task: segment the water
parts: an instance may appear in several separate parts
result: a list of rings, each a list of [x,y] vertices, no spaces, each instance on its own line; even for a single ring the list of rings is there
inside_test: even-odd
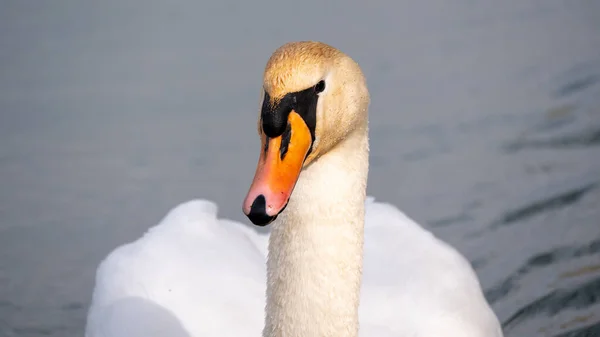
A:
[[[393,203],[462,251],[472,262],[508,336],[573,336],[600,335],[600,28],[600,3],[592,0],[428,1],[378,1],[360,4],[308,0],[294,3],[172,2],[121,0],[94,2],[58,1],[3,1],[0,14],[0,336],[82,336],[96,265],[112,248],[138,237],[177,203],[199,196],[218,202],[222,216],[244,221],[239,207],[253,175],[260,144],[255,133],[262,70],[272,50],[287,41],[309,39],[326,41],[353,56],[363,66],[372,92],[370,194]]]

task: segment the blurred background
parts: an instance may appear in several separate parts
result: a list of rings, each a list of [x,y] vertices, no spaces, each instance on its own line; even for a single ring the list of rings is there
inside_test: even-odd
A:
[[[106,1],[22,1],[0,1],[0,336],[82,336],[98,263],[114,248],[139,237],[177,204],[195,197],[217,201],[221,216],[248,223],[241,212],[241,203],[252,179],[260,145],[255,131],[262,72],[269,55],[283,43],[296,40],[321,40],[342,50],[358,61],[366,74],[371,93],[371,165],[368,194],[395,205],[461,251],[474,264],[488,298],[504,326],[506,336],[600,336],[600,2],[594,0],[416,1],[325,2],[312,0],[288,2],[114,0]]]

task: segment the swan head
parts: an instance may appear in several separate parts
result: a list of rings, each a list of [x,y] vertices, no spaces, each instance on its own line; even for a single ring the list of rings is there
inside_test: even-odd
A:
[[[324,155],[353,132],[367,129],[369,95],[364,77],[360,68],[356,62],[340,51],[324,43],[307,41],[288,43],[278,48],[269,59],[265,68],[263,80],[262,99],[258,123],[258,132],[261,139],[261,151],[254,179],[243,204],[243,211],[255,225],[264,226],[270,223],[285,209],[297,181],[303,170]]]

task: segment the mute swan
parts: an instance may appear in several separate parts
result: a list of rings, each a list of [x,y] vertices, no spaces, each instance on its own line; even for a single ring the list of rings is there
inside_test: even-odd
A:
[[[352,59],[331,46],[317,42],[297,42],[284,45],[275,51],[269,60],[264,73],[263,96],[258,126],[262,144],[255,176],[242,207],[244,212],[255,225],[273,224],[266,257],[267,238],[240,224],[217,218],[217,206],[206,200],[194,200],[178,206],[143,237],[112,252],[99,266],[86,329],[86,337],[155,336],[195,337],[206,336],[258,336],[261,332],[266,337],[359,336],[366,336],[425,336],[502,337],[502,332],[497,318],[484,298],[477,276],[466,259],[454,249],[411,220],[393,206],[376,202],[365,195],[368,169],[368,116],[369,94],[360,68]]]

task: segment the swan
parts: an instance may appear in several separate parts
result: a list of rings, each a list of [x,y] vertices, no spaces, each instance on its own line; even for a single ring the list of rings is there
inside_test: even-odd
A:
[[[498,319],[485,299],[477,276],[469,263],[456,249],[439,239],[394,207],[366,195],[369,150],[368,131],[369,92],[361,69],[353,59],[337,49],[321,42],[290,42],[278,48],[268,60],[264,73],[261,104],[257,128],[262,143],[254,178],[242,206],[243,213],[257,226],[271,225],[271,234],[263,235],[242,224],[218,217],[217,205],[207,200],[192,200],[177,206],[158,224],[137,240],[117,248],[100,263],[86,325],[86,337],[155,336],[195,337],[216,336],[312,337],[317,336],[428,336],[499,337],[503,335]]]

